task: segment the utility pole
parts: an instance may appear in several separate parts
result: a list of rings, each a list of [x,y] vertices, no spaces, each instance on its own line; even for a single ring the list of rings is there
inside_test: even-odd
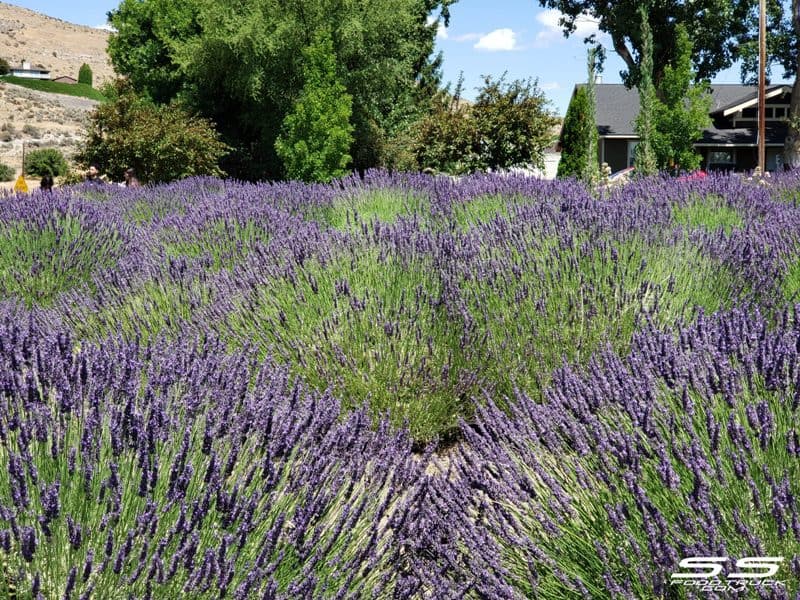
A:
[[[760,0],[759,41],[759,68],[758,91],[758,168],[762,177],[766,172],[765,148],[766,126],[765,114],[766,102],[766,83],[765,79],[766,57],[766,0]]]

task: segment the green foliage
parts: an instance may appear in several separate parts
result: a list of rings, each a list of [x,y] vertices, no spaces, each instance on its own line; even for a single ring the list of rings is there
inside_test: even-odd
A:
[[[471,110],[471,117],[475,122],[479,138],[474,142],[482,169],[500,169],[518,166],[532,165],[539,168],[544,166],[543,152],[553,141],[553,129],[558,121],[551,111],[549,102],[538,86],[538,81],[516,80],[506,84],[504,76],[497,81],[487,75]]]
[[[420,167],[457,174],[485,170],[494,170],[529,165],[542,168],[544,150],[553,140],[553,127],[559,122],[549,109],[549,103],[535,81],[519,79],[506,84],[504,76],[496,81],[487,75],[475,101],[472,105],[460,101],[460,84],[454,95],[444,92],[435,101],[431,112],[420,124],[416,148],[417,161]]]
[[[0,58],[0,75],[7,75],[10,71],[10,66],[7,60],[3,58]]]
[[[10,181],[14,180],[16,173],[14,168],[10,166],[0,162],[0,181]]]
[[[687,26],[694,50],[693,59],[701,78],[709,78],[735,63],[739,55],[738,38],[748,30],[747,14],[757,2],[753,0],[663,0],[654,5],[647,15],[654,36],[652,77],[656,84],[660,83],[665,67],[675,61],[676,49],[673,43],[676,27],[681,24]],[[639,0],[617,0],[610,2],[603,0],[538,0],[541,6],[559,10],[563,16],[562,28],[566,36],[574,33],[577,22],[589,15],[597,21],[600,32],[609,34],[616,54],[625,62],[627,70],[621,74],[627,87],[640,86],[640,60],[643,55],[643,42],[641,36],[642,17]]]
[[[352,112],[352,99],[336,75],[336,60],[330,36],[318,36],[315,40],[303,53],[305,64],[303,69],[305,84],[293,109],[284,120],[282,133],[276,141],[276,151],[284,163],[286,174],[290,179],[297,179],[309,182],[325,182],[344,175],[351,158],[348,151],[353,141],[350,119]]]
[[[596,117],[596,103],[595,82],[596,74],[598,67],[598,60],[602,63],[603,55],[600,49],[593,47],[587,51],[587,84],[586,86],[589,109],[588,115],[590,132],[588,140],[587,157],[582,175],[582,179],[590,184],[595,184],[599,182],[600,176],[599,166],[597,161],[599,138],[597,130]]]
[[[305,84],[303,52],[317,31],[330,31],[336,63],[336,71],[352,100],[353,143],[349,151],[355,168],[363,169],[392,162],[393,138],[406,130],[426,108],[438,84],[439,58],[431,58],[437,25],[426,22],[430,14],[439,11],[447,21],[447,7],[455,0],[357,0],[345,3],[328,0],[282,3],[247,0],[233,4],[219,0],[193,2],[186,0],[124,0],[108,17],[117,30],[109,40],[109,53],[116,71],[130,80],[135,89],[162,104],[180,95],[193,110],[217,123],[224,140],[234,147],[225,164],[230,173],[243,178],[260,179],[279,176],[284,167],[274,145]]]
[[[678,26],[677,31],[675,64],[666,66],[659,90],[659,97],[655,103],[654,112],[655,129],[652,141],[659,169],[677,172],[682,170],[691,171],[700,167],[702,159],[694,147],[694,142],[700,138],[704,129],[711,125],[710,113],[712,102],[707,81],[694,85],[695,75],[691,63],[691,42],[684,26]]]
[[[78,78],[78,83],[84,84],[91,88],[93,84],[93,73],[91,67],[87,63],[83,63],[79,69]]]
[[[26,153],[24,173],[35,176],[42,176],[49,175],[53,177],[65,175],[69,171],[69,166],[63,155],[58,149],[52,148],[45,148],[30,151]]]
[[[658,100],[652,78],[653,67],[652,48],[653,39],[648,17],[648,8],[646,4],[642,4],[639,9],[641,20],[641,29],[642,51],[640,69],[639,93],[640,99],[640,111],[635,123],[635,130],[639,138],[635,153],[635,165],[637,173],[643,176],[653,175],[659,170],[653,144],[656,133],[655,111]]]
[[[86,98],[102,102],[106,100],[102,93],[84,84],[79,83],[73,84],[44,80],[23,78],[12,76],[6,76],[1,80],[5,83],[8,83],[35,90],[50,93],[54,93]]]
[[[561,143],[562,149],[557,174],[559,178],[573,177],[583,178],[590,160],[591,137],[598,138],[597,127],[593,125],[594,121],[587,90],[585,86],[577,87],[567,110],[562,131]],[[596,163],[596,153],[593,161]]]
[[[463,76],[461,76],[453,94],[448,89],[442,90],[433,99],[429,113],[418,124],[413,147],[413,151],[418,167],[446,173],[459,174],[470,172],[477,169],[479,158],[474,152],[472,141],[477,135],[474,121],[470,117],[470,108],[461,98]]]
[[[124,82],[117,82],[118,98],[96,108],[91,116],[88,135],[76,158],[82,164],[97,164],[102,172],[106,173],[115,180],[122,180],[125,169],[134,168],[141,182],[157,182],[170,181],[194,175],[223,175],[218,163],[228,148],[220,139],[210,121],[192,115],[178,104],[156,105],[138,96]]]

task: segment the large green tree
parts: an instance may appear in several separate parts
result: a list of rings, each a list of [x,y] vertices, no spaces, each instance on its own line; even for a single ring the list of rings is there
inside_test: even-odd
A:
[[[709,115],[712,103],[708,83],[704,81],[695,84],[695,73],[692,68],[691,60],[692,48],[686,28],[682,25],[676,28],[676,55],[674,63],[666,66],[658,91],[658,96],[654,108],[655,131],[652,137],[652,143],[659,169],[676,172],[681,170],[690,171],[697,169],[701,163],[701,157],[694,147],[694,143],[700,138],[704,129],[712,124]]]
[[[747,30],[746,16],[755,0],[661,0],[650,4],[647,13],[653,37],[653,79],[656,86],[660,83],[665,67],[674,61],[676,49],[673,43],[676,27],[682,23],[687,26],[694,51],[693,57],[699,78],[708,78],[733,64],[739,56],[738,38]],[[565,36],[574,33],[578,20],[589,19],[596,20],[600,31],[609,34],[613,48],[626,64],[627,70],[621,74],[629,88],[638,85],[641,74],[639,69],[642,50],[640,0],[539,0],[540,6],[556,9],[563,13],[562,25]]]
[[[216,122],[224,137],[234,148],[227,165],[229,172],[248,178],[276,177],[282,174],[282,164],[274,148],[284,120],[300,96],[304,85],[302,52],[321,28],[330,30],[337,62],[337,76],[352,97],[353,143],[350,150],[355,168],[365,168],[386,163],[386,141],[418,117],[438,85],[439,58],[432,57],[437,24],[428,22],[429,15],[436,12],[447,21],[452,0],[305,0],[299,3],[276,0],[244,0],[234,3],[223,0],[123,0],[119,8],[108,15],[117,32],[109,43],[109,54],[118,73],[129,77],[135,87],[161,103],[180,95],[193,108]]]
[[[303,71],[305,83],[300,97],[292,110],[284,119],[283,130],[276,142],[276,149],[285,166],[287,177],[310,182],[325,182],[344,175],[351,158],[348,152],[351,145],[353,128],[350,122],[352,110],[352,98],[336,76],[336,61],[330,36],[322,34],[303,52],[305,63]]]

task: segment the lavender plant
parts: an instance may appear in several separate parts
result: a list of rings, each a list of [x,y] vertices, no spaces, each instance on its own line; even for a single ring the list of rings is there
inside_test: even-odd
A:
[[[84,345],[77,353],[69,336],[26,329],[7,317],[0,326],[3,393],[0,398],[0,454],[4,467],[0,475],[0,551],[5,562],[1,585],[14,587],[19,598],[161,598],[185,595],[198,598],[271,596],[280,598],[362,596],[391,590],[396,582],[386,561],[390,556],[392,507],[418,477],[420,465],[412,459],[408,436],[370,427],[365,413],[357,411],[344,418],[334,398],[309,393],[287,377],[285,370],[257,362],[249,353],[226,354],[215,342],[199,344],[186,341],[142,347],[131,344]]]
[[[674,335],[653,329],[637,334],[631,354],[625,360],[610,352],[592,361],[586,375],[566,367],[558,373],[542,404],[519,392],[509,415],[490,402],[479,413],[477,425],[463,429],[469,443],[454,461],[451,474],[437,482],[446,498],[462,498],[475,489],[460,518],[481,523],[492,533],[493,543],[459,537],[474,563],[485,568],[499,561],[517,597],[554,598],[577,597],[603,598],[686,597],[685,591],[671,584],[670,578],[682,558],[690,556],[782,556],[784,561],[776,578],[782,583],[759,597],[790,598],[797,592],[800,545],[800,504],[797,500],[800,465],[797,452],[798,314],[786,314],[780,327],[771,332],[764,318],[735,311],[700,320]]]

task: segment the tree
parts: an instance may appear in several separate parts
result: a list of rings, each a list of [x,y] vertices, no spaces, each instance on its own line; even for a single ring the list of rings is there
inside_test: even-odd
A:
[[[210,121],[192,115],[178,103],[159,105],[139,96],[124,82],[118,82],[116,99],[99,105],[91,115],[88,134],[75,159],[83,165],[96,164],[115,180],[121,180],[125,169],[134,168],[142,182],[161,182],[175,180],[194,175],[224,175],[218,164],[228,147],[220,140]]]
[[[738,57],[738,38],[747,30],[746,17],[755,0],[696,0],[689,2],[682,0],[665,0],[651,5],[648,11],[649,22],[655,42],[653,48],[653,80],[656,85],[660,84],[666,66],[674,61],[676,50],[672,43],[677,25],[686,24],[694,49],[694,59],[699,77],[705,79],[732,65]],[[626,64],[627,70],[621,74],[628,87],[638,86],[640,78],[639,59],[642,55],[640,2],[636,0],[538,0],[541,6],[559,10],[563,14],[562,25],[565,36],[574,33],[578,20],[591,19],[597,22],[599,30],[610,35],[613,48]]]
[[[462,99],[463,85],[463,73],[459,78],[455,90],[451,93],[449,86],[435,95],[429,113],[423,117],[417,125],[412,146],[417,168],[453,174],[469,173],[478,169],[480,164],[480,157],[475,151],[474,142],[478,137],[475,120],[470,117],[471,108],[468,103]]]
[[[701,157],[694,147],[694,142],[701,137],[703,130],[712,124],[709,115],[712,102],[707,81],[694,84],[695,76],[691,63],[691,42],[685,27],[681,25],[676,28],[676,56],[674,64],[666,66],[655,104],[653,117],[655,123],[652,143],[659,169],[677,171],[683,170],[690,171],[697,169],[701,163]]]
[[[502,169],[530,165],[540,168],[544,166],[544,149],[553,142],[553,129],[558,120],[549,109],[549,102],[533,80],[517,80],[507,83],[504,76],[496,80],[486,75],[474,103],[469,105],[460,100],[460,84],[455,95],[451,97],[445,94],[437,100],[437,106],[421,126],[417,147],[417,154],[421,168],[429,168],[455,173]]]
[[[504,75],[496,81],[490,76],[485,76],[483,85],[470,112],[478,132],[477,149],[481,168],[496,169],[532,165],[538,168],[544,168],[544,149],[553,142],[553,128],[559,122],[551,111],[549,102],[538,86],[538,81],[516,80],[506,84]]]
[[[568,107],[562,130],[561,145],[562,149],[557,174],[559,178],[573,177],[583,179],[588,171],[587,166],[591,160],[590,154],[592,145],[590,138],[598,136],[597,128],[592,117],[592,108],[586,86],[581,86],[576,89]]]
[[[0,76],[9,74],[10,72],[10,66],[7,60],[3,58],[0,58]]]
[[[87,63],[83,63],[79,69],[78,78],[78,83],[87,84],[90,88],[93,83],[93,73],[91,68]]]
[[[596,71],[598,68],[598,59],[602,64],[602,53],[597,47],[588,49],[587,56],[587,83],[586,87],[588,108],[587,118],[589,122],[587,125],[590,130],[588,138],[588,144],[585,163],[581,176],[584,181],[591,185],[597,183],[600,177],[597,158],[599,139],[596,121],[596,100],[595,87]]]
[[[320,29],[330,31],[337,63],[337,75],[352,97],[353,143],[350,150],[355,168],[361,169],[387,163],[386,142],[425,112],[438,83],[439,59],[433,56],[437,24],[428,22],[430,14],[438,12],[446,23],[453,0],[307,0],[303,2],[272,2],[265,0],[244,0],[234,3],[218,0],[191,1],[185,0],[124,0],[108,17],[117,31],[109,41],[109,53],[116,72],[129,78],[135,88],[161,104],[180,96],[189,106],[216,122],[225,140],[234,147],[225,164],[234,175],[252,179],[277,176],[284,170],[274,144],[304,85],[302,52]]]
[[[353,126],[349,123],[352,112],[352,98],[338,79],[336,72],[336,60],[330,35],[321,35],[302,53],[306,63],[303,69],[305,82],[302,92],[293,109],[284,120],[282,133],[275,142],[278,156],[283,160],[288,178],[306,181],[326,182],[344,175],[352,157],[347,153],[353,141]]]
[[[643,176],[654,175],[658,170],[657,160],[653,147],[653,143],[656,132],[655,125],[655,114],[657,99],[654,85],[652,79],[653,66],[652,51],[652,34],[647,16],[648,9],[647,4],[642,4],[639,9],[640,14],[642,51],[638,89],[640,98],[640,111],[635,123],[635,129],[639,139],[635,152],[635,165],[637,173]]]

